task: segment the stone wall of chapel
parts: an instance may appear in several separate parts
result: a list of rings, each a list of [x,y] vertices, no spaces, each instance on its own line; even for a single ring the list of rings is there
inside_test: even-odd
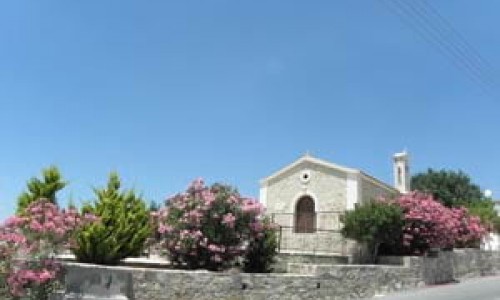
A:
[[[317,227],[332,229],[337,226],[338,220],[337,214],[327,213],[320,212],[335,212],[344,211],[346,206],[346,174],[340,171],[333,170],[313,164],[303,163],[290,170],[285,174],[275,179],[268,183],[266,202],[266,212],[270,215],[275,214],[275,222],[283,226],[292,226],[296,200],[302,195],[309,195],[313,197],[316,211],[321,213],[317,214]],[[301,175],[306,169],[310,172],[310,179],[306,184],[301,179]]]
[[[387,198],[393,197],[396,193],[395,191],[388,188],[389,187],[384,187],[374,183],[373,181],[369,180],[362,176],[361,177],[361,204],[371,201],[380,197]]]

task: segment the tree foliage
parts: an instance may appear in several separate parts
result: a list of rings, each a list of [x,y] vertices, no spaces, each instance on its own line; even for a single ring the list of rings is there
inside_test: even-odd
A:
[[[472,202],[467,204],[466,206],[470,214],[479,217],[481,221],[481,223],[489,229],[496,232],[500,232],[500,218],[496,210],[495,210],[493,201],[489,199],[484,199],[484,200]]]
[[[41,199],[45,199],[57,205],[57,200],[56,196],[57,192],[64,188],[68,184],[63,179],[57,167],[52,166],[42,170],[42,177],[41,179],[34,177],[30,179],[27,183],[27,190],[20,195],[18,199],[17,213],[22,214],[27,207],[31,204]]]
[[[92,263],[110,265],[116,264],[121,260],[127,257],[134,256],[139,256],[144,248],[146,240],[151,235],[151,227],[148,208],[143,200],[132,190],[120,191],[121,182],[117,174],[113,172],[110,177],[106,188],[94,190],[97,198],[93,205],[88,204],[83,207],[83,212],[95,214],[100,220],[100,222],[86,226],[76,235],[76,246],[74,253],[78,261]]]
[[[427,172],[414,175],[411,180],[411,186],[413,190],[432,194],[434,198],[441,202],[446,206],[451,207],[457,207],[481,200],[484,200],[484,197],[479,186],[473,183],[468,175],[461,171],[455,172],[456,171],[442,170],[436,171],[432,169],[428,169]]]
[[[357,207],[351,211],[347,211],[344,217],[344,226],[342,230],[343,236],[365,244],[368,248],[372,255],[372,260],[376,259],[380,245],[384,244],[385,246],[395,245],[401,240],[402,230],[404,224],[402,212],[401,208],[396,205],[385,202],[373,201]]]

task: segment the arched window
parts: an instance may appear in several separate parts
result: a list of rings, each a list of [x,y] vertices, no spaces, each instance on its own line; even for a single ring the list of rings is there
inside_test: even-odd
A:
[[[314,200],[310,196],[305,196],[300,198],[296,205],[295,216],[295,224],[294,228],[296,233],[314,233],[316,229],[316,216]]]

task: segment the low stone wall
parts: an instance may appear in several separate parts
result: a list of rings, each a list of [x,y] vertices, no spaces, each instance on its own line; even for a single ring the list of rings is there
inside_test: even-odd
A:
[[[371,281],[369,276],[332,275],[318,276],[294,274],[246,274],[234,272],[216,273],[204,271],[165,270],[123,267],[110,267],[72,263],[67,263],[66,268],[66,291],[63,299],[125,299],[144,300],[175,299],[184,300],[191,299],[204,300],[212,299],[231,300],[246,299],[250,300],[279,299],[352,299],[370,297],[374,295],[375,290],[366,284]]]
[[[476,277],[497,274],[500,270],[500,252],[496,251],[480,251],[476,249],[462,249],[453,251],[453,274],[456,279]]]
[[[426,284],[437,284],[450,282],[466,278],[484,276],[496,274],[500,271],[500,252],[483,251],[476,249],[457,249],[452,251],[444,251],[438,252],[436,256],[418,257],[400,257],[394,256],[380,257],[378,261],[382,264],[399,265],[408,267],[418,271]]]
[[[222,272],[194,271],[142,268],[126,266],[112,267],[73,263],[66,263],[66,293],[63,299],[132,299],[136,300],[179,299],[216,299],[229,300],[246,299],[250,300],[267,299],[351,299],[372,297],[377,294],[413,288],[429,284],[443,283],[462,278],[494,274],[500,269],[500,253],[475,250],[459,250],[451,252],[441,252],[435,257],[383,257],[379,260],[390,265],[341,265],[298,263],[290,263],[288,267],[289,274],[248,274],[235,271]]]
[[[371,295],[380,294],[419,287],[425,285],[425,283],[418,269],[411,268],[407,266],[367,265],[318,265],[290,264],[289,269],[290,271],[298,274],[314,276],[320,278],[329,278],[346,284],[347,288],[359,291],[364,291],[360,294]]]

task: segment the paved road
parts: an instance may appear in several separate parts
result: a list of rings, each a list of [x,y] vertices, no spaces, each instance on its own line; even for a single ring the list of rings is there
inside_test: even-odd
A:
[[[477,279],[473,279],[462,281],[461,283],[427,287],[421,289],[389,295],[387,296],[374,298],[376,299],[387,300],[470,300],[500,300],[500,276],[494,276],[490,277],[485,277]]]

